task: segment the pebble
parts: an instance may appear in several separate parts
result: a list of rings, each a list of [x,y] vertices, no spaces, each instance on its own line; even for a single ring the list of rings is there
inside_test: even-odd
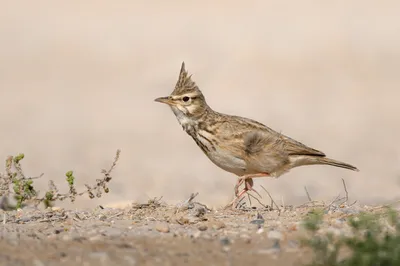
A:
[[[84,239],[84,237],[82,237],[76,232],[71,232],[70,234],[66,234],[62,236],[62,240],[66,241],[77,240],[75,241],[80,240]]]
[[[263,228],[260,228],[257,230],[257,234],[261,234],[265,231],[264,230]]]
[[[230,250],[230,246],[231,242],[229,238],[225,237],[224,237],[220,239],[220,242],[222,246],[222,248],[224,252],[228,252]]]
[[[196,217],[200,217],[204,216],[205,212],[206,214],[206,210],[203,206],[199,206],[195,208],[194,208],[192,212],[191,211],[191,215],[195,216]]]
[[[225,223],[224,223],[221,221],[216,221],[212,223],[212,228],[216,230],[219,230],[226,227]]]
[[[64,230],[63,228],[58,228],[54,230],[54,234],[58,234],[65,231]]]
[[[198,231],[194,232],[191,236],[191,237],[196,239],[200,237],[201,233],[201,231]]]
[[[189,224],[189,219],[186,217],[182,217],[184,216],[180,217],[180,218],[176,220],[180,225]]]
[[[272,230],[268,232],[267,236],[269,239],[278,240],[280,241],[283,240],[283,234],[280,232],[276,230]]]
[[[57,240],[58,239],[58,235],[56,234],[51,234],[47,236],[47,239],[50,240]]]
[[[220,240],[221,245],[226,246],[231,244],[231,242],[229,238],[227,237],[222,237]]]
[[[244,242],[248,244],[249,243],[251,243],[251,237],[247,234],[241,234],[239,237],[244,240]]]
[[[106,228],[102,233],[109,237],[118,237],[122,235],[123,234],[122,230],[117,228],[109,227],[110,228]]]
[[[72,239],[71,235],[67,234],[62,236],[62,240],[67,241],[71,241]]]
[[[198,228],[198,230],[202,231],[206,231],[208,229],[207,225],[201,224],[203,225],[199,225]]]
[[[105,239],[100,235],[96,235],[91,237],[87,240],[94,242],[100,241]]]
[[[155,227],[155,229],[159,232],[163,233],[167,233],[170,232],[170,229],[168,225],[164,223],[160,224],[157,224]]]
[[[109,257],[107,253],[105,252],[93,252],[89,254],[90,259],[91,258],[100,260],[100,262],[104,263],[105,261],[109,259]]]
[[[35,266],[45,266],[45,264],[41,261],[37,259],[33,260],[32,264]]]

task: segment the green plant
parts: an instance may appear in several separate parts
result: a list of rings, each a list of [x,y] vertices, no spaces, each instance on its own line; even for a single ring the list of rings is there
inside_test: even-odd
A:
[[[348,225],[351,231],[350,235],[343,234],[339,236],[327,232],[323,233],[320,232],[323,217],[323,213],[318,211],[309,214],[304,221],[304,225],[310,236],[302,240],[303,245],[311,248],[314,255],[313,260],[310,265],[317,266],[389,266],[400,265],[400,225],[398,212],[388,208],[385,212],[371,213],[364,212],[349,218]],[[348,252],[343,256],[344,251]]]
[[[1,200],[0,208],[6,210],[22,208],[26,204],[32,203],[36,205],[43,203],[46,208],[53,205],[55,201],[62,201],[69,198],[71,202],[74,202],[77,196],[88,194],[89,198],[101,197],[103,192],[108,193],[110,189],[106,186],[112,180],[111,173],[115,167],[120,155],[120,150],[117,150],[116,155],[112,164],[108,170],[103,169],[101,172],[104,178],[96,179],[96,184],[92,186],[85,184],[86,190],[82,192],[78,193],[75,187],[75,177],[73,171],[66,172],[66,180],[68,184],[69,190],[67,193],[60,193],[58,189],[52,180],[49,181],[49,188],[45,193],[43,197],[39,197],[40,192],[36,190],[34,186],[34,180],[42,177],[43,174],[37,177],[26,177],[22,169],[21,162],[25,157],[23,153],[13,156],[8,156],[5,163],[5,173],[0,173],[0,197],[3,198],[13,197],[16,202],[15,206],[11,206],[7,200]]]

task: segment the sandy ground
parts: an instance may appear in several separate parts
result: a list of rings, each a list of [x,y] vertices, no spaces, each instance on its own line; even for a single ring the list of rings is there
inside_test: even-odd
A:
[[[0,159],[23,151],[27,157],[21,162],[28,176],[46,175],[35,182],[43,192],[52,178],[62,191],[67,190],[64,173],[73,169],[79,190],[100,176],[100,169],[108,167],[117,149],[123,150],[107,196],[94,200],[80,198],[72,205],[66,202],[60,203],[63,208],[79,210],[121,202],[145,202],[150,198],[162,196],[173,205],[194,191],[199,192],[198,200],[211,207],[219,208],[231,199],[235,177],[213,165],[181,129],[172,113],[167,107],[154,102],[154,98],[167,95],[173,90],[181,62],[185,61],[187,68],[205,95],[209,105],[218,111],[253,118],[334,158],[354,164],[360,169],[359,173],[323,166],[307,167],[296,169],[277,180],[269,179],[256,179],[256,190],[262,183],[280,203],[297,205],[308,200],[304,190],[306,185],[313,199],[329,201],[342,191],[341,177],[346,181],[351,199],[363,204],[375,204],[399,199],[400,149],[397,138],[400,134],[399,106],[400,64],[400,2],[388,0],[378,2],[361,0],[325,2],[317,1],[177,1],[70,1],[61,3],[53,1],[0,1],[0,126]],[[32,237],[21,242],[31,253],[40,257],[35,265],[40,265],[41,256],[52,256],[54,262],[72,263],[73,258],[99,251],[105,245],[87,241],[45,242]],[[209,260],[207,248],[220,245],[219,240],[200,240],[194,243],[187,239],[177,242],[179,252],[160,256],[171,256],[171,263],[177,260],[185,261],[188,247],[203,245],[203,249],[189,248]],[[127,237],[126,245],[112,247],[113,257],[139,250],[138,261],[150,256],[140,244],[153,240]],[[234,257],[230,265],[240,265],[241,256],[214,248],[216,264]],[[153,245],[163,247],[171,245],[168,237],[154,238]],[[252,240],[250,244],[235,244],[243,252],[256,248]],[[19,254],[2,252],[1,256],[17,261]],[[0,250],[19,249],[2,241]],[[62,253],[68,247],[79,247],[79,255],[74,251]],[[251,258],[259,262],[263,255],[258,254]],[[101,261],[103,253],[92,256]],[[14,228],[26,228],[24,223]],[[42,247],[50,252],[44,255]]]
[[[187,200],[177,205],[168,205],[159,198],[143,203],[133,203],[123,208],[114,208],[99,206],[93,209],[70,210],[57,207],[42,209],[27,207],[21,210],[1,212],[0,265],[180,265],[302,265],[312,259],[312,252],[301,244],[301,240],[308,236],[303,226],[302,222],[312,209],[311,204],[300,206],[280,206],[274,209],[259,208],[242,206],[238,209],[210,209],[205,205],[194,200]],[[363,209],[356,205],[326,204],[325,209],[325,217],[320,232],[329,232],[340,235],[350,233],[346,224],[347,218]]]

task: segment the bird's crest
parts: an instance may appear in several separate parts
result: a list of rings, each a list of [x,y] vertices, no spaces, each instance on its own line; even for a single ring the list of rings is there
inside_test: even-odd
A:
[[[185,68],[185,64],[183,61],[182,63],[180,72],[179,77],[174,90],[172,93],[172,95],[180,95],[189,92],[195,91],[199,91],[199,90],[195,82],[193,82],[191,78],[192,76],[193,75],[188,75],[188,73]]]

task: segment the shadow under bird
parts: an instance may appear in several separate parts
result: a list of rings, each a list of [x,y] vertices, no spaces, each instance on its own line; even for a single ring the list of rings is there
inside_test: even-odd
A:
[[[347,163],[328,158],[323,152],[309,147],[274,130],[261,123],[247,118],[220,113],[215,111],[208,105],[202,92],[185,69],[185,64],[183,61],[176,87],[169,96],[155,99],[155,101],[169,105],[182,127],[193,139],[198,146],[213,163],[223,169],[238,176],[235,191],[236,198],[231,204],[249,190],[257,193],[253,188],[253,177],[278,177],[295,167],[307,165],[329,165],[357,171],[356,167]],[[239,194],[238,189],[244,182],[244,187]]]

